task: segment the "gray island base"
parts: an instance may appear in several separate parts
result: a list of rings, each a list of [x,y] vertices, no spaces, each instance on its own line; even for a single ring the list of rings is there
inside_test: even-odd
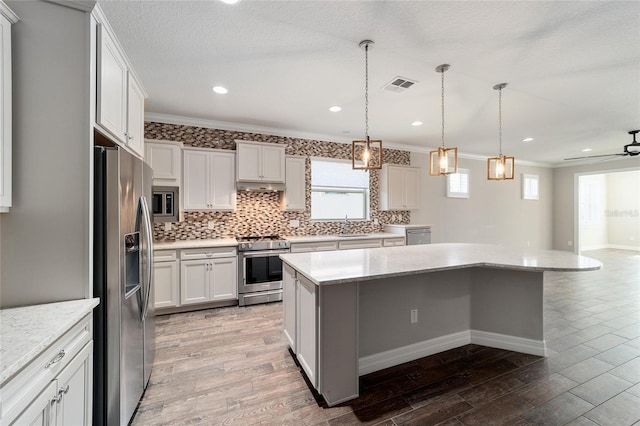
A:
[[[546,356],[543,314],[543,271],[585,271],[601,269],[600,261],[566,252],[523,249],[481,244],[433,244],[357,250],[286,254],[280,256],[284,263],[284,333],[292,350],[311,383],[330,406],[359,397],[358,376],[471,343],[541,356]]]

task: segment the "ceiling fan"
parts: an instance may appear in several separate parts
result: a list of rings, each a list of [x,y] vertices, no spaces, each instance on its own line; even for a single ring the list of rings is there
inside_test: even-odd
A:
[[[563,160],[576,160],[581,159],[602,157],[625,156],[635,156],[640,155],[640,142],[636,142],[636,134],[640,133],[640,130],[633,130],[628,132],[633,138],[632,143],[625,145],[622,153],[587,156],[567,158]]]

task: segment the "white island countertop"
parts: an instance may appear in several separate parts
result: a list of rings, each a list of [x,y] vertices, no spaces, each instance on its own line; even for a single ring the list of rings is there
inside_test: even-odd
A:
[[[582,271],[597,270],[602,267],[602,263],[594,259],[563,251],[527,249],[485,244],[446,243],[441,244],[417,245],[355,250],[281,254],[281,259],[317,285],[326,285],[400,276],[472,267],[484,267],[528,271]]]
[[[19,371],[90,312],[100,303],[98,298],[84,299],[29,306],[5,309],[0,310],[0,386]]]

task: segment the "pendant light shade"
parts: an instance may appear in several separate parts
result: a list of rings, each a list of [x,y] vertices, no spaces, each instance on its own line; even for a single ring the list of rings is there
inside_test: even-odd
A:
[[[487,180],[509,180],[514,179],[515,159],[514,157],[509,157],[502,154],[502,91],[507,85],[507,83],[501,83],[494,86],[493,89],[499,91],[499,106],[498,110],[499,114],[499,155],[496,157],[492,157],[488,159],[487,170]]]
[[[445,175],[457,173],[457,148],[445,148],[444,127],[445,122],[444,95],[444,74],[451,66],[447,64],[443,64],[435,68],[436,72],[441,73],[441,100],[442,122],[442,128],[441,137],[442,147],[430,152],[430,175],[433,176]]]
[[[382,140],[371,140],[368,133],[368,50],[373,47],[374,42],[370,40],[363,40],[359,45],[365,52],[365,140],[352,140],[352,168],[356,170],[369,170],[382,168]]]

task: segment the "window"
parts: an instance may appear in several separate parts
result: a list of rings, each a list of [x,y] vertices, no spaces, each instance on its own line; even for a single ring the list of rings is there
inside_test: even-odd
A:
[[[328,160],[312,159],[311,164],[311,220],[342,220],[346,217],[357,220],[367,220],[369,216],[369,172],[360,170],[353,170],[350,162],[335,160]]]
[[[579,187],[579,224],[584,225],[597,225],[601,223],[601,212],[604,206],[602,205],[603,195],[601,181],[585,180],[585,182],[580,182]]]
[[[539,175],[522,174],[522,198],[529,200],[539,200]]]
[[[464,169],[458,168],[458,172],[454,174],[447,175],[446,186],[447,184],[447,197],[454,198],[469,198],[469,169]]]

